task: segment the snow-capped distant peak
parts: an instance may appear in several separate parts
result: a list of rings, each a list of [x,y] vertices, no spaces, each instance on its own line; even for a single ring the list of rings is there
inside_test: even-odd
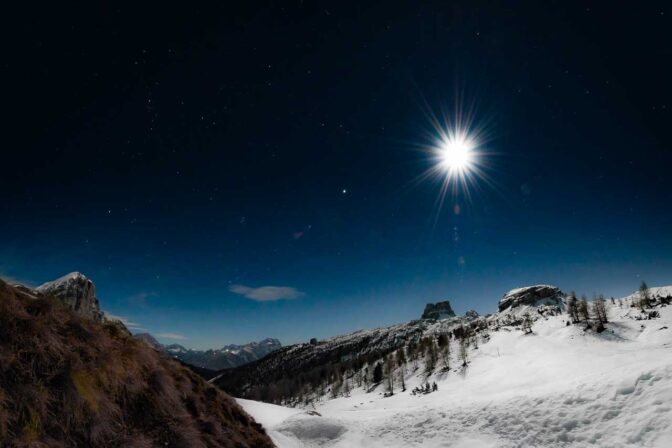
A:
[[[179,344],[174,344],[166,345],[158,344],[158,349],[182,361],[195,366],[215,370],[219,370],[239,366],[253,361],[263,357],[275,350],[281,347],[279,341],[268,338],[269,343],[253,342],[243,345],[230,345],[217,349],[200,350],[187,348]],[[139,339],[147,339],[140,335],[135,335]]]
[[[181,353],[185,353],[189,351],[190,350],[178,344],[171,344],[173,345],[166,346],[165,349],[167,351],[174,354]]]

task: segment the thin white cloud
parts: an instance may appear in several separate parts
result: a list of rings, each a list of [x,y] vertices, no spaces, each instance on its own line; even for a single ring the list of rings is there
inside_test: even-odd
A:
[[[297,299],[303,296],[304,294],[295,288],[283,286],[264,286],[255,288],[243,285],[230,285],[229,290],[234,293],[241,295],[249,299],[257,301],[267,301],[288,300]]]
[[[185,340],[189,339],[185,336],[181,334],[177,333],[166,332],[164,333],[158,333],[154,335],[157,337],[178,340]]]
[[[146,332],[150,333],[154,336],[160,338],[170,339],[177,340],[188,340],[188,338],[182,334],[170,332],[154,333],[138,324],[123,316],[120,316],[105,312],[105,316],[109,319],[113,320],[117,320],[121,322],[132,332]]]
[[[105,316],[109,319],[113,320],[117,320],[123,323],[129,330],[136,331],[148,331],[147,329],[141,326],[141,324],[136,323],[125,317],[116,315],[109,313],[105,312]]]
[[[148,299],[158,296],[158,293],[151,291],[146,292],[140,292],[136,294],[129,296],[127,300],[131,305],[136,306],[147,306]]]
[[[11,285],[17,284],[29,287],[33,287],[33,284],[24,280],[8,275],[2,274],[0,274],[0,279],[1,279],[5,282]]]

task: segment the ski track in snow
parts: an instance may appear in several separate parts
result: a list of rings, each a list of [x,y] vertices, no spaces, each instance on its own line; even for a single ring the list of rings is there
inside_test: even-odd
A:
[[[425,381],[424,376],[408,372],[407,391],[385,399],[377,392],[368,393],[356,388],[350,397],[323,401],[314,408],[321,415],[311,415],[308,411],[239,399],[242,406],[265,427],[279,448],[327,447],[342,448],[367,447],[453,447],[457,448],[520,447],[672,447],[672,307],[659,308],[662,318],[644,321],[630,319],[637,311],[628,307],[610,306],[608,330],[600,335],[583,332],[579,326],[565,326],[566,314],[537,321],[533,329],[535,334],[526,336],[519,330],[491,332],[491,340],[472,352],[470,365],[465,372],[455,371],[433,376],[439,387],[439,392],[413,397],[408,391]]]

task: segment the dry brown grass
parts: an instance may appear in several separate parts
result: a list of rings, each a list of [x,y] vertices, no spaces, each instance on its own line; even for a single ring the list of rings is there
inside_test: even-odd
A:
[[[10,286],[0,280],[0,446],[5,447],[242,447],[272,447],[272,443],[263,430],[228,396],[204,382],[201,378],[177,362],[162,356],[144,343],[134,339],[116,325],[98,323],[79,317],[54,298],[32,299],[20,290]]]

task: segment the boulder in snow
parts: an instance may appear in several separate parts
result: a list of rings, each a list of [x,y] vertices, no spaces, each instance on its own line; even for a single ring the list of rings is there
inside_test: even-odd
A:
[[[525,305],[533,306],[550,305],[561,305],[564,295],[558,287],[547,285],[537,285],[514,289],[505,294],[499,302],[498,308],[500,312],[505,310],[519,307]]]

